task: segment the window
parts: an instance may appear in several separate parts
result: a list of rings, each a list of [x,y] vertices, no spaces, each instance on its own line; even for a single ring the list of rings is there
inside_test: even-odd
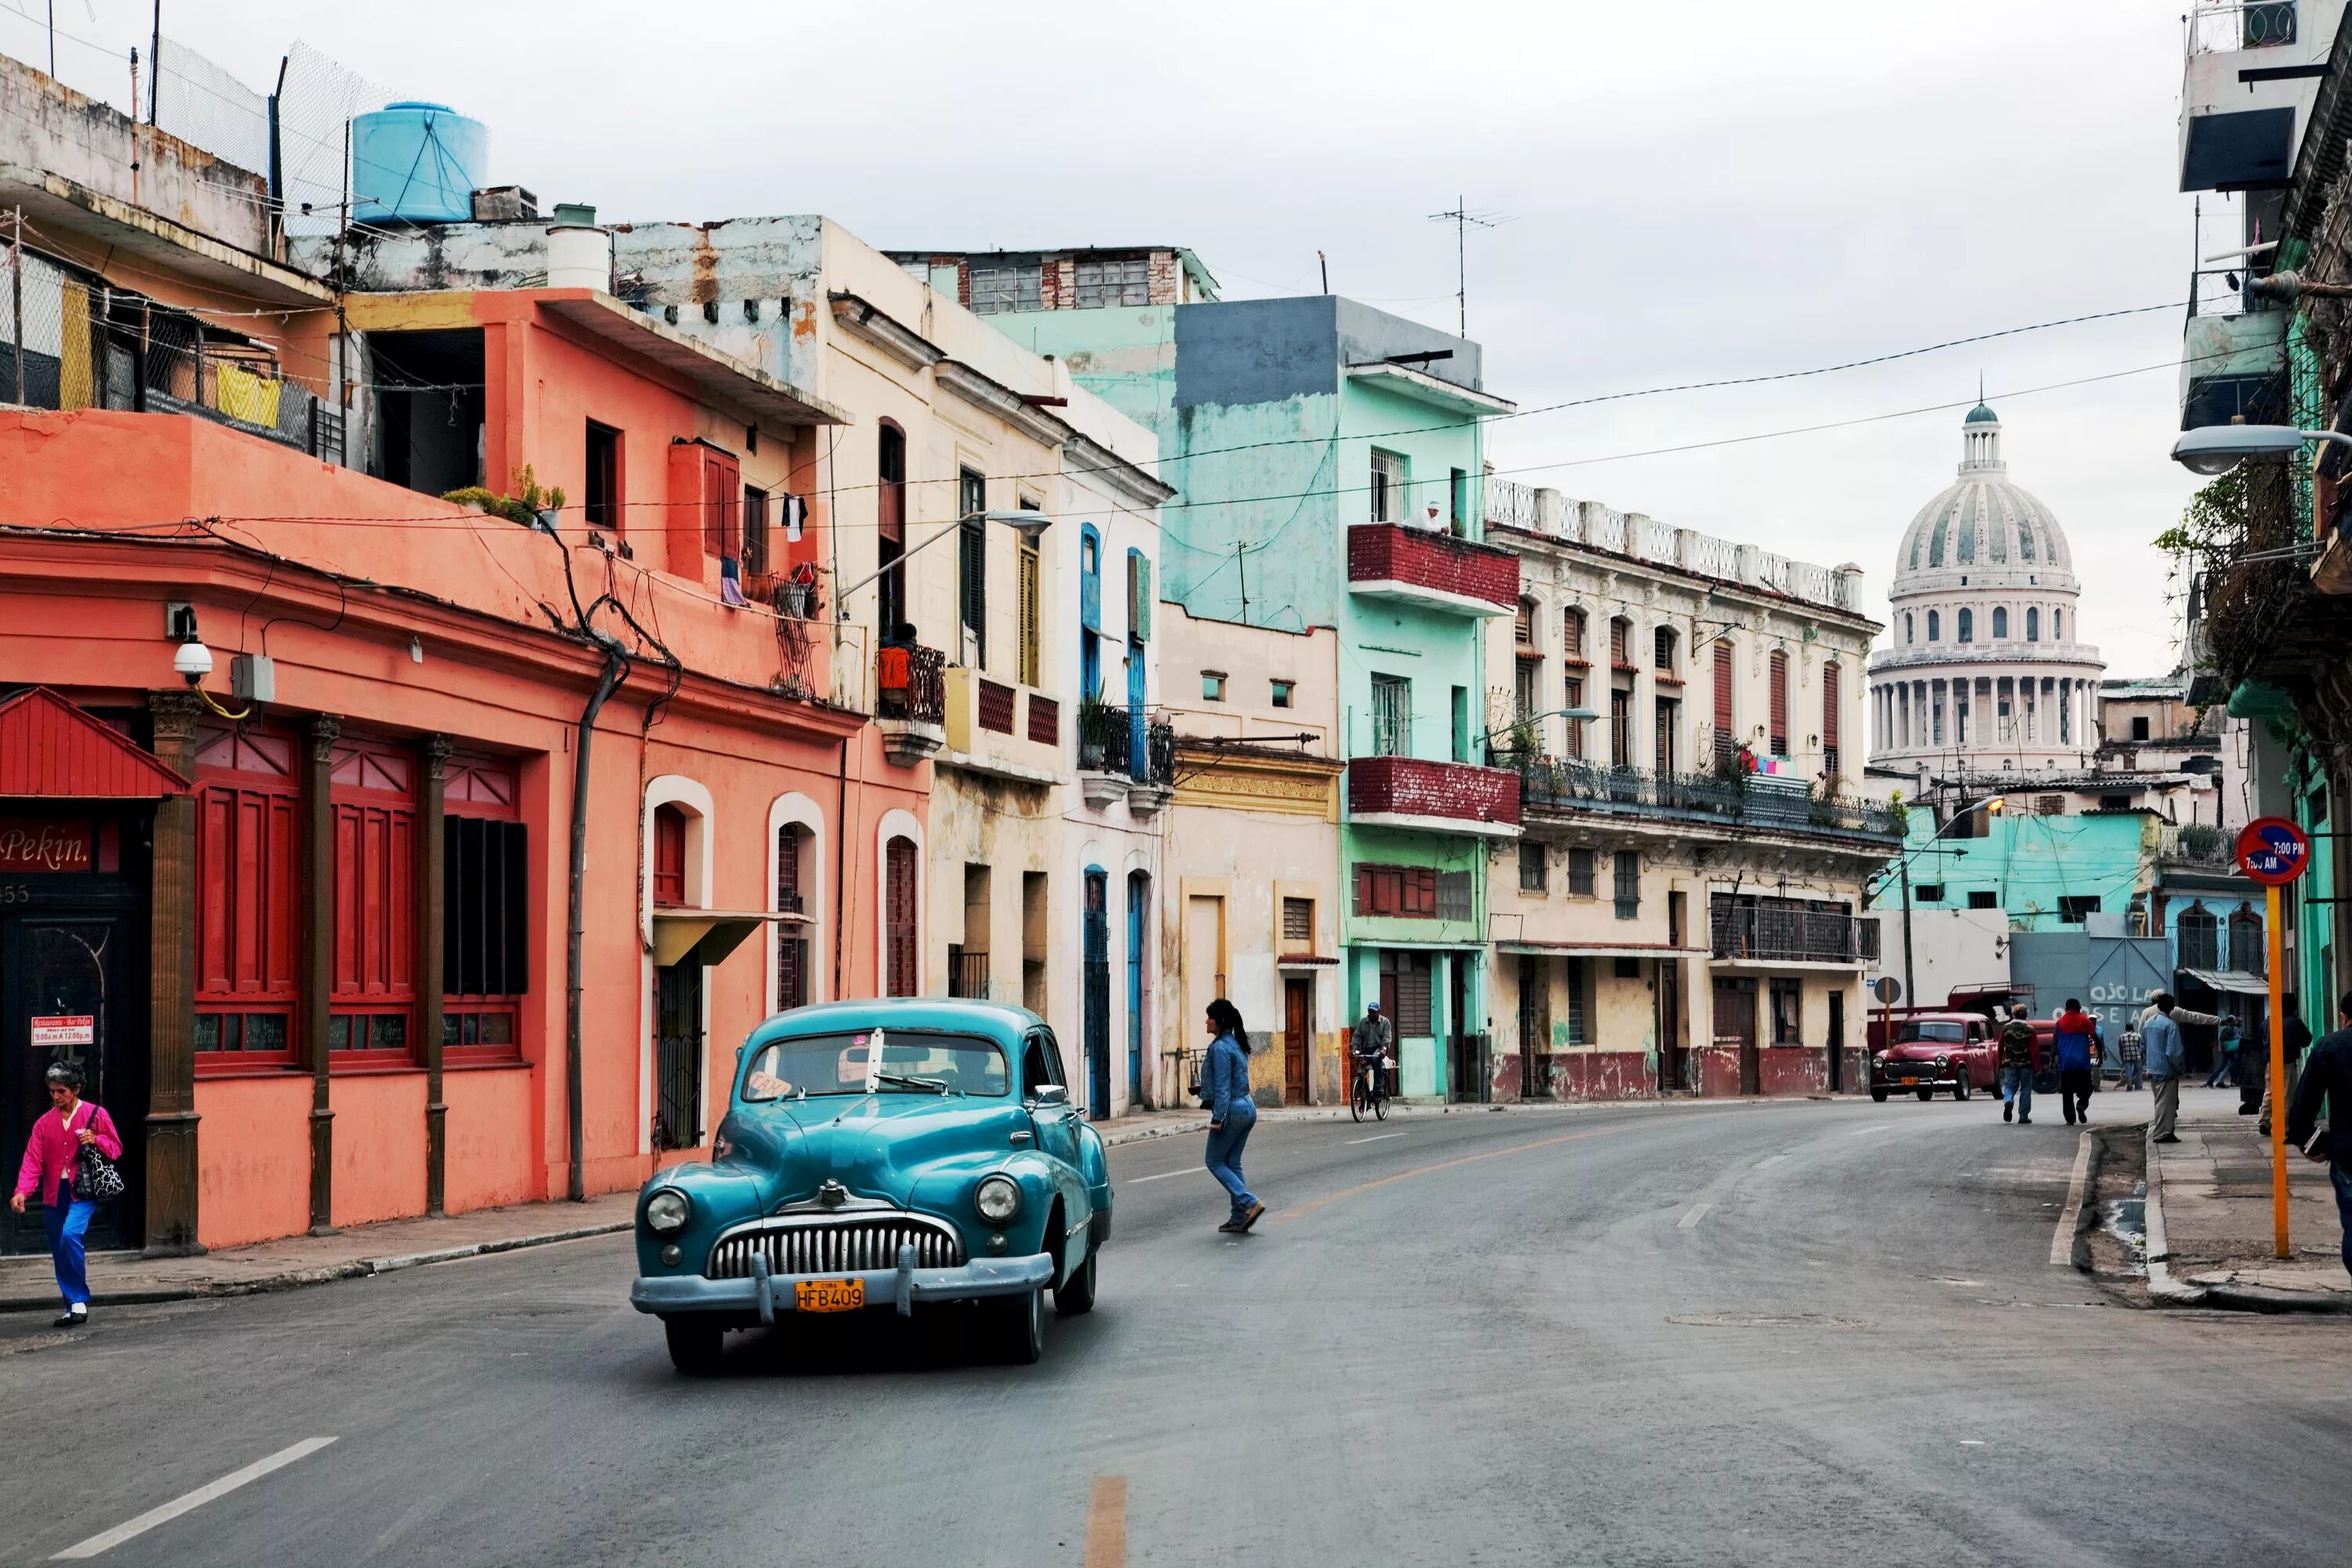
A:
[[[2130,721],[2131,727],[2131,739],[2135,741],[2146,741],[2150,739],[2150,719],[2146,715],[2133,717]]]
[[[1714,762],[1718,768],[1728,768],[1734,763],[1738,742],[1735,723],[1734,702],[1735,672],[1733,649],[1727,639],[1716,643],[1713,660],[1712,709]]]
[[[1824,665],[1822,678],[1823,770],[1826,774],[1834,776],[1840,772],[1842,721],[1842,669],[1838,663],[1832,661]]]
[[[1570,719],[1566,721],[1568,754],[1581,759],[1585,752],[1585,723],[1582,720]],[[1570,677],[1563,683],[1563,707],[1570,711],[1581,710],[1584,699],[1584,680]]]
[[[746,576],[769,572],[768,491],[747,485],[742,493],[741,526],[742,541],[741,570]]]
[[[1357,915],[1426,919],[1438,917],[1437,873],[1434,868],[1360,863],[1355,868],[1354,911]]]
[[[1315,942],[1315,900],[1304,898],[1284,897],[1281,900],[1281,927],[1286,951],[1299,953],[1312,953]]]
[[[200,728],[196,748],[195,1046],[207,1069],[232,1065],[292,1065],[297,1057],[292,1016],[298,994],[299,784],[295,767],[300,742],[255,723],[234,730]]]
[[[667,804],[656,806],[654,816],[652,893],[656,907],[682,907],[686,902],[687,823],[685,814],[678,807]]]
[[[2064,796],[2057,795],[2044,795],[2036,797],[2036,814],[2041,815],[2062,815],[2064,811]]]
[[[2058,901],[2060,921],[2068,924],[2084,924],[2089,913],[2098,912],[2101,900],[2095,895],[2080,896],[2061,896]]]
[[[1973,614],[1971,609],[1964,607],[1956,612],[1956,641],[1960,644],[1968,644],[1972,641],[1973,623]]]
[[[1458,536],[1466,534],[1470,514],[1469,497],[1469,477],[1466,470],[1455,467],[1450,469],[1449,486],[1452,531]]]
[[[1432,981],[1433,968],[1431,955],[1424,952],[1382,950],[1379,961],[1380,987],[1385,1011],[1391,1014],[1397,1039],[1433,1036]]]
[[[1916,618],[1912,613],[1906,612],[1904,616],[1904,640],[1907,645],[1916,642]]]
[[[2129,794],[2105,794],[2099,797],[2098,810],[2122,811],[2131,809],[2134,796]]]
[[[2242,902],[2229,917],[2227,924],[2228,951],[2225,957],[2230,968],[2239,972],[2258,975],[2267,974],[2267,964],[2263,918]]]
[[[2025,633],[2027,642],[2035,642],[2040,640],[2039,616],[2039,608],[2028,607],[2025,614]]]
[[[1216,702],[1224,701],[1226,679],[1225,673],[1203,670],[1202,674],[1202,692],[1203,700]]]
[[[1287,709],[1292,708],[1295,682],[1286,679],[1276,679],[1270,681],[1270,705],[1276,709]]]
[[[2053,606],[2051,616],[2051,641],[2063,642],[2063,610]]]
[[[1799,979],[1776,979],[1769,981],[1769,1000],[1772,1033],[1771,1043],[1776,1046],[1794,1046],[1801,1044],[1802,984]]]
[[[519,1059],[518,1007],[529,986],[529,889],[527,826],[520,819],[517,773],[511,764],[499,759],[452,757],[445,771],[443,837],[443,1042],[445,1061]]]
[[[1439,872],[1436,884],[1437,918],[1443,921],[1468,922],[1475,915],[1472,873],[1465,870]]]
[[[1655,701],[1653,767],[1661,776],[1675,773],[1681,765],[1679,744],[1679,701],[1661,698]]]
[[[1610,652],[1612,667],[1622,668],[1633,668],[1630,651],[1632,626],[1630,621],[1622,617],[1613,617],[1610,624]]]
[[[331,766],[331,805],[333,856],[329,1048],[352,1063],[405,1064],[410,1058],[410,1020],[414,999],[415,868],[415,756],[394,742],[347,735],[337,744]]]
[[[1041,665],[1041,562],[1039,549],[1024,541],[1016,551],[1017,681],[1033,689],[1040,685]]]
[[[1522,891],[1541,893],[1547,891],[1547,857],[1543,844],[1523,840],[1518,847],[1519,870],[1519,887]]]
[[[1080,309],[1150,305],[1149,258],[1140,257],[1122,259],[1081,259],[1075,266],[1076,306]]]
[[[1969,908],[1974,910],[1992,910],[2000,907],[1996,890],[1972,889],[1967,895]]]
[[[885,993],[892,997],[919,994],[919,934],[917,929],[919,857],[913,839],[894,836],[885,847]]]
[[[1633,694],[1626,690],[1612,690],[1610,695],[1611,761],[1613,768],[1631,768],[1633,764],[1631,742],[1633,721]]]
[[[622,524],[620,473],[621,434],[618,430],[590,420],[586,423],[583,520],[590,526],[619,530]]]
[[[1940,616],[1938,611],[1932,609],[1927,614],[1927,639],[1931,644],[1940,639]]]
[[[1101,613],[1100,568],[1101,548],[1099,535],[1092,524],[1082,524],[1080,539],[1080,626],[1087,631],[1097,632],[1101,629]]]
[[[1450,708],[1452,760],[1457,763],[1470,762],[1471,736],[1469,697],[1468,688],[1457,685],[1451,688]]]
[[[1777,758],[1790,755],[1789,734],[1789,681],[1788,660],[1786,652],[1775,649],[1769,658],[1769,750]]]
[[[908,601],[903,568],[890,569],[904,554],[906,508],[905,436],[898,426],[885,421],[877,431],[877,549],[878,625],[885,633],[906,622]]]
[[[810,926],[803,923],[778,922],[776,1007],[780,1012],[804,1005],[813,999],[810,983]],[[805,858],[811,835],[806,827],[788,822],[778,828],[776,910],[786,914],[806,913],[811,890],[804,892]]]
[[[1638,917],[1640,901],[1640,858],[1637,851],[1621,850],[1614,853],[1614,882],[1615,919],[1633,920]]]
[[[1370,520],[1376,522],[1402,522],[1407,515],[1408,467],[1406,458],[1398,454],[1375,448],[1370,453]]]
[[[972,266],[969,270],[970,309],[977,315],[1038,310],[1042,305],[1042,268],[1037,263],[1020,265]]]
[[[1375,674],[1370,677],[1373,756],[1402,756],[1411,755],[1411,681],[1395,676]]]
[[[2218,917],[2200,904],[2194,904],[2179,917],[2177,935],[2178,964],[2181,967],[2211,971],[2221,969],[2220,921]]]
[[[2008,611],[2004,606],[1995,606],[1991,613],[1991,637],[1996,641],[2005,640],[2009,637]]]
[[[1922,884],[1917,885],[1915,890],[1917,900],[1924,903],[1937,903],[1943,901],[1945,891],[1943,884]]]
[[[1541,710],[1539,689],[1542,668],[1539,660],[1521,658],[1514,662],[1514,721],[1524,721],[1533,719]]]
[[[1654,667],[1656,671],[1671,675],[1676,671],[1677,636],[1673,628],[1662,626],[1654,630]]]
[[[1588,847],[1572,847],[1568,851],[1569,897],[1591,898],[1595,896],[1595,851]]]
[[[958,614],[961,636],[956,659],[973,668],[984,668],[986,661],[986,524],[980,515],[986,508],[986,481],[984,476],[970,468],[960,469],[958,492],[960,518]]]
[[[1522,648],[1531,647],[1535,641],[1535,630],[1538,609],[1537,604],[1532,598],[1521,597],[1517,604],[1514,626],[1514,641],[1516,646]]]
[[[1590,959],[1571,957],[1566,961],[1568,1043],[1574,1045],[1589,1045],[1594,1043],[1591,1009]]]

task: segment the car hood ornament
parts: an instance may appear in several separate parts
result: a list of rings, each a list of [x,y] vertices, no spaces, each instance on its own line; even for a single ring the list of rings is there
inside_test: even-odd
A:
[[[848,1189],[840,1182],[828,1179],[820,1185],[817,1194],[818,1204],[827,1209],[837,1209],[849,1198]]]

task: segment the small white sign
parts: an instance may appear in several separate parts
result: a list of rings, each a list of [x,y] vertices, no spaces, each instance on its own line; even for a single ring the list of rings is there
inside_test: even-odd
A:
[[[36,1016],[30,1019],[32,1047],[36,1048],[94,1045],[94,1016]]]

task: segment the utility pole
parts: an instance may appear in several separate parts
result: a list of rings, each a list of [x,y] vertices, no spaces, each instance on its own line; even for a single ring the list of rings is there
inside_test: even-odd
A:
[[[1514,220],[1511,216],[1491,211],[1474,211],[1467,208],[1465,199],[1458,195],[1455,208],[1429,216],[1431,221],[1452,222],[1457,229],[1457,299],[1458,335],[1466,340],[1466,229],[1472,226],[1491,228]]]
[[[1905,950],[1905,972],[1904,976],[1905,994],[1913,1007],[1920,1005],[1916,994],[1911,916],[1912,912],[1911,890],[1907,855],[1899,864],[1902,903],[1902,924]]]
[[[150,67],[150,110],[149,119],[151,126],[157,124],[160,98],[160,37],[162,0],[154,0],[149,63]]]
[[[1236,564],[1240,581],[1240,599],[1241,625],[1247,626],[1248,601],[1246,590],[1246,576],[1244,557],[1246,546],[1237,542],[1236,549]]]

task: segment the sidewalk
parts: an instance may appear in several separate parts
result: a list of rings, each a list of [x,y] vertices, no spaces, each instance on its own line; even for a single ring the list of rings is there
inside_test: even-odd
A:
[[[2341,1258],[2342,1231],[2326,1168],[2289,1151],[2289,1226],[2294,1257],[2281,1260],[2274,1251],[2270,1141],[2258,1132],[2253,1119],[2234,1114],[2235,1091],[2209,1094],[2193,1089],[2185,1093],[2177,1144],[2148,1146],[2147,1212],[2150,1296],[2160,1305],[2223,1307],[2242,1310],[2352,1312],[2352,1282]]]

